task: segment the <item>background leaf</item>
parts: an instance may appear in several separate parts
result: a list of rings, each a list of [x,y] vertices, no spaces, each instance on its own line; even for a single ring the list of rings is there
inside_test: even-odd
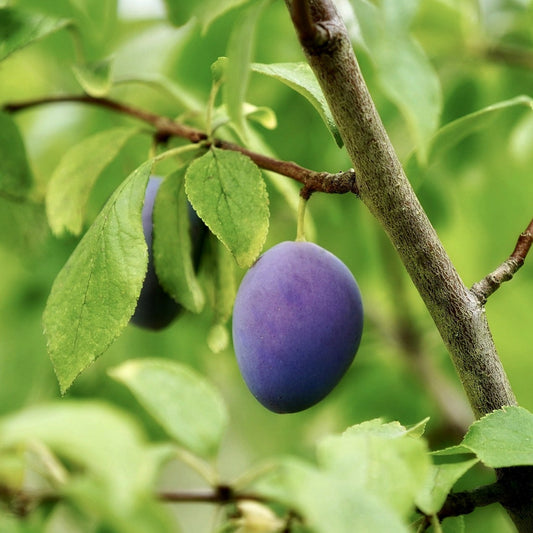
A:
[[[108,59],[92,63],[76,65],[73,66],[73,71],[76,78],[86,93],[94,97],[101,97],[107,95],[112,85],[112,61]]]
[[[140,429],[128,415],[102,402],[81,402],[65,400],[57,403],[51,403],[29,408],[0,419],[0,431],[2,435],[0,446],[4,449],[16,447],[22,445],[30,446],[32,442],[38,441],[45,445],[55,454],[62,459],[71,461],[78,467],[84,467],[98,480],[109,494],[113,494],[122,501],[116,502],[119,507],[132,505],[134,499],[142,493],[146,493],[153,481],[156,465],[152,462],[146,462],[149,458],[147,445]]]
[[[76,235],[80,234],[83,228],[87,202],[92,189],[96,181],[104,169],[117,155],[124,146],[138,131],[137,129],[121,127],[99,132],[87,138],[67,151],[56,168],[49,182],[46,198],[46,207],[49,223],[52,230],[56,235],[61,235],[64,231],[68,231]]]
[[[0,196],[8,200],[22,201],[26,198],[32,187],[33,183],[33,177],[28,162],[24,143],[16,124],[10,115],[0,111]]]
[[[248,2],[248,0],[205,0],[198,2],[185,3],[180,0],[165,0],[168,16],[170,20],[174,25],[179,26],[183,25],[188,22],[191,18],[195,17],[201,24],[203,32],[206,32],[211,23],[231,9]]]
[[[225,74],[225,83],[223,87],[223,96],[226,109],[233,124],[243,139],[247,139],[247,126],[244,119],[244,105],[249,77],[249,69],[251,61],[255,30],[259,15],[269,0],[259,0],[245,10],[241,17],[234,25],[228,41],[226,54],[227,60]]]
[[[39,14],[35,14],[9,7],[0,7],[0,62],[14,52],[44,37],[65,27],[71,22],[67,19],[55,18]]]
[[[421,46],[409,33],[409,28],[418,9],[419,0],[383,0],[378,7],[365,0],[351,0],[358,22],[363,42],[375,67],[380,86],[385,95],[399,108],[408,124],[416,151],[422,162],[427,159],[428,140],[437,129],[442,107],[442,98],[439,78]]]
[[[429,174],[429,169],[440,161],[451,148],[457,145],[467,137],[488,127],[492,121],[496,119],[498,115],[512,112],[515,108],[528,107],[533,110],[533,98],[524,95],[490,105],[482,109],[463,116],[445,125],[437,131],[428,144],[428,156],[426,165],[421,165],[413,155],[408,160],[406,164],[406,172],[414,188],[418,188]]]
[[[311,68],[307,63],[298,62],[296,63],[285,63],[269,64],[253,63],[251,67],[254,72],[260,73],[277,79],[293,89],[306,98],[318,112],[334,138],[338,146],[342,147],[343,143],[327,103],[321,89]]]
[[[153,359],[135,360],[129,361],[110,371],[111,376],[126,385],[145,409],[154,417],[170,436],[194,453],[203,456],[213,456],[219,448],[221,439],[228,422],[228,416],[221,396],[204,378],[187,367],[176,362],[151,358]]]
[[[134,311],[146,271],[148,254],[142,226],[141,213],[145,190],[152,164],[149,160],[131,174],[116,190],[76,248],[54,282],[43,316],[44,328],[48,343],[48,349],[62,392],[66,391],[77,376],[105,351],[126,326]]]
[[[148,530],[157,533],[174,533],[175,529],[163,509],[154,502],[152,495],[157,475],[162,462],[168,459],[168,450],[149,445],[138,425],[128,414],[101,401],[65,401],[55,403],[46,403],[20,411],[0,420],[0,431],[2,435],[0,449],[7,450],[11,448],[25,449],[29,458],[35,450],[43,447],[50,454],[57,457],[66,474],[59,485],[64,500],[58,505],[68,508],[69,502],[75,503],[77,517],[86,512],[84,523],[100,520],[105,529],[123,533],[141,533]]]
[[[249,158],[237,152],[227,151],[214,148],[191,163],[186,174],[186,192],[193,207],[211,230],[228,248],[242,268],[248,267],[255,261],[262,249],[268,230],[268,198],[265,185],[259,169]]]
[[[197,313],[201,311],[205,301],[204,294],[195,274],[192,255],[192,245],[189,232],[190,225],[184,179],[186,168],[184,167],[163,180],[156,197],[153,216],[154,224],[154,258],[157,275],[161,284],[170,295],[179,303],[191,311]]]

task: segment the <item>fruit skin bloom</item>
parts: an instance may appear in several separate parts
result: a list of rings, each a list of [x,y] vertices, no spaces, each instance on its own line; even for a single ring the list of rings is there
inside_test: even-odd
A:
[[[363,310],[360,292],[354,277],[344,263],[331,253],[315,244],[307,242],[282,242],[264,253],[246,274],[239,288],[235,302],[233,318],[233,341],[238,364],[244,380],[257,400],[270,410],[280,413],[289,413],[304,410],[322,399],[335,387],[351,364],[359,346],[363,327]]]

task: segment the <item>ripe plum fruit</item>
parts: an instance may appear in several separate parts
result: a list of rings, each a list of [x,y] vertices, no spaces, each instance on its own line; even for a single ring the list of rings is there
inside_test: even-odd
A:
[[[354,277],[344,263],[328,251],[311,242],[282,242],[264,253],[245,275],[237,293],[233,316],[233,342],[239,368],[246,384],[257,400],[270,410],[279,413],[289,413],[304,410],[322,400],[338,383],[351,364],[359,346],[363,327],[363,310],[360,292]]]
[[[157,330],[165,328],[179,315],[183,308],[163,289],[158,280],[155,269],[152,246],[153,210],[156,196],[163,178],[151,175],[146,190],[142,213],[143,230],[148,249],[148,266],[146,275],[137,304],[136,310],[130,320],[132,324],[146,329]],[[187,203],[190,226],[189,230],[192,246],[192,257],[195,270],[198,268],[201,256],[204,241],[207,233],[207,229],[190,204]]]

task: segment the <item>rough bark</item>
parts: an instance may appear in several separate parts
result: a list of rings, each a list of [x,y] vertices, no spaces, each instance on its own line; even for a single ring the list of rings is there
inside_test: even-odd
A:
[[[285,0],[306,57],[320,84],[338,127],[355,170],[360,198],[385,230],[431,315],[448,350],[468,398],[474,414],[478,418],[504,406],[517,404],[493,341],[483,306],[478,297],[466,287],[458,274],[424,211],[405,174],[372,100],[362,75],[344,24],[331,0]],[[533,507],[531,501],[531,490],[521,501],[504,504],[520,532],[533,531]],[[524,469],[500,469],[499,476],[510,487],[522,481]]]

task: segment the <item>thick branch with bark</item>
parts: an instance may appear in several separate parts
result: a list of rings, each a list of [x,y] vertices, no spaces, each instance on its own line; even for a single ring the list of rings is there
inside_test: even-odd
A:
[[[367,88],[357,61],[345,26],[332,0],[285,0],[305,55],[319,82],[344,142],[357,176],[360,198],[385,230],[430,313],[448,350],[476,418],[504,406],[517,404],[494,344],[483,307],[476,294],[467,288],[459,276],[413,190],[405,174]],[[506,502],[505,506],[520,532],[533,531],[533,506],[531,502],[532,491],[528,490],[528,495],[513,507]],[[520,470],[501,469],[500,474],[512,487],[512,480],[522,480]]]
[[[450,353],[475,415],[479,417],[505,405],[515,405],[516,401],[494,346],[482,306],[461,280],[413,190],[384,128],[365,83],[344,24],[331,0],[286,0],[307,58],[322,88],[353,164],[357,178],[360,197],[385,230],[431,314]],[[311,39],[308,27],[312,23],[317,27],[316,39]],[[312,21],[306,21],[303,35],[299,30],[301,19],[308,15]],[[326,29],[329,38],[324,42],[323,33]]]

